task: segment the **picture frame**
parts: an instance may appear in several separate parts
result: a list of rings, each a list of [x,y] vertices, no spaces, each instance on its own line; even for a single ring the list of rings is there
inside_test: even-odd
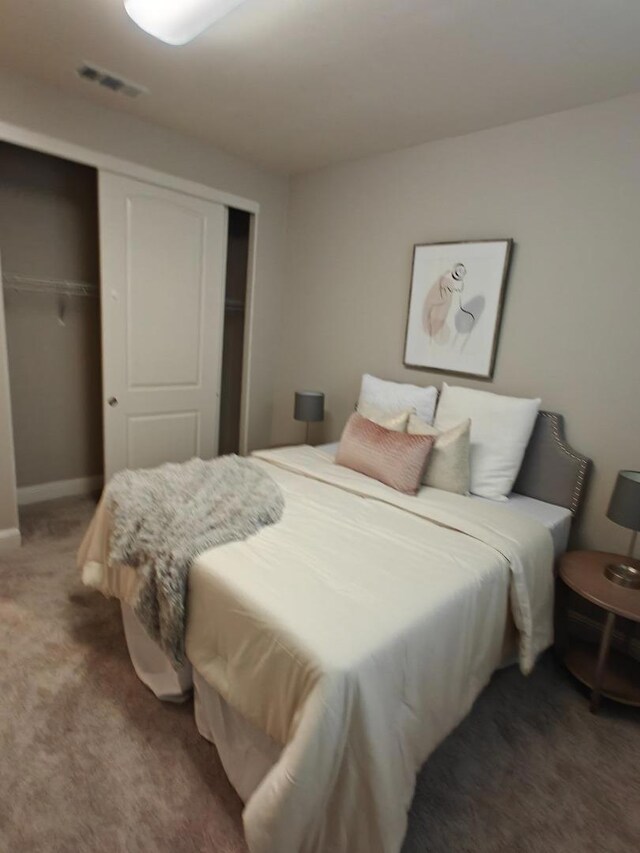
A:
[[[508,238],[418,244],[414,245],[403,363],[406,367],[492,381],[494,372],[506,290],[514,241]]]

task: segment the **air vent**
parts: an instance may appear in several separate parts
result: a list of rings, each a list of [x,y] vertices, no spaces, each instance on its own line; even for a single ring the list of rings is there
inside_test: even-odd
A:
[[[143,86],[126,79],[113,72],[87,62],[83,62],[76,70],[77,75],[87,81],[96,83],[105,88],[124,95],[131,98],[135,98],[143,94],[147,94],[148,90]]]

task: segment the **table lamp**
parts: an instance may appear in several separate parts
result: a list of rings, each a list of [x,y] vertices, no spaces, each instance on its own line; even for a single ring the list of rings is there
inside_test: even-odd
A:
[[[309,444],[309,435],[310,423],[323,421],[324,417],[324,393],[315,391],[300,391],[295,393],[294,420],[306,422],[306,434],[305,443]]]
[[[640,568],[630,564],[633,558],[636,543],[637,533],[640,528],[640,471],[623,470],[619,472],[607,512],[607,517],[619,525],[633,530],[628,555],[630,563],[608,564],[605,568],[605,576],[610,580],[622,586],[634,588],[640,588]]]

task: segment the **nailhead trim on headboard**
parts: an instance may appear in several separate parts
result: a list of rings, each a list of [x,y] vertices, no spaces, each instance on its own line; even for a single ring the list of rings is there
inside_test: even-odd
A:
[[[566,442],[561,432],[561,423],[558,414],[547,412],[540,412],[540,415],[549,420],[552,428],[552,433],[560,450],[580,465],[571,498],[570,512],[575,515],[579,507],[581,500],[590,463],[588,458],[574,452]]]

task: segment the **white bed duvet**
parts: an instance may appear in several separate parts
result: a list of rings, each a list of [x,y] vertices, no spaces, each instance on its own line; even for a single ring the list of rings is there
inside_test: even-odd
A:
[[[552,639],[553,553],[551,534],[542,524],[494,504],[426,488],[416,497],[407,497],[367,477],[334,464],[326,453],[307,447],[258,452],[253,458],[281,485],[287,503],[282,521],[247,540],[210,550],[196,559],[190,573],[186,649],[200,685],[200,713],[206,688],[273,746],[263,770],[248,787],[243,822],[250,853],[397,853],[401,847],[417,771],[434,748],[458,724],[500,663],[509,609],[518,628],[520,666],[526,672]],[[135,571],[126,566],[107,566],[108,520],[101,506],[79,554],[86,583],[131,604],[135,595]]]
[[[209,551],[195,561],[190,577],[186,652],[195,669],[237,712],[283,747],[276,762],[246,803],[243,822],[251,853],[395,853],[401,848],[417,771],[433,749],[463,718],[499,663],[509,603],[520,634],[520,665],[525,672],[552,639],[552,541],[544,526],[502,508],[427,488],[417,497],[407,497],[375,481],[332,463],[327,455],[308,447],[260,452],[254,458],[280,483],[287,504],[282,522],[245,541]]]

